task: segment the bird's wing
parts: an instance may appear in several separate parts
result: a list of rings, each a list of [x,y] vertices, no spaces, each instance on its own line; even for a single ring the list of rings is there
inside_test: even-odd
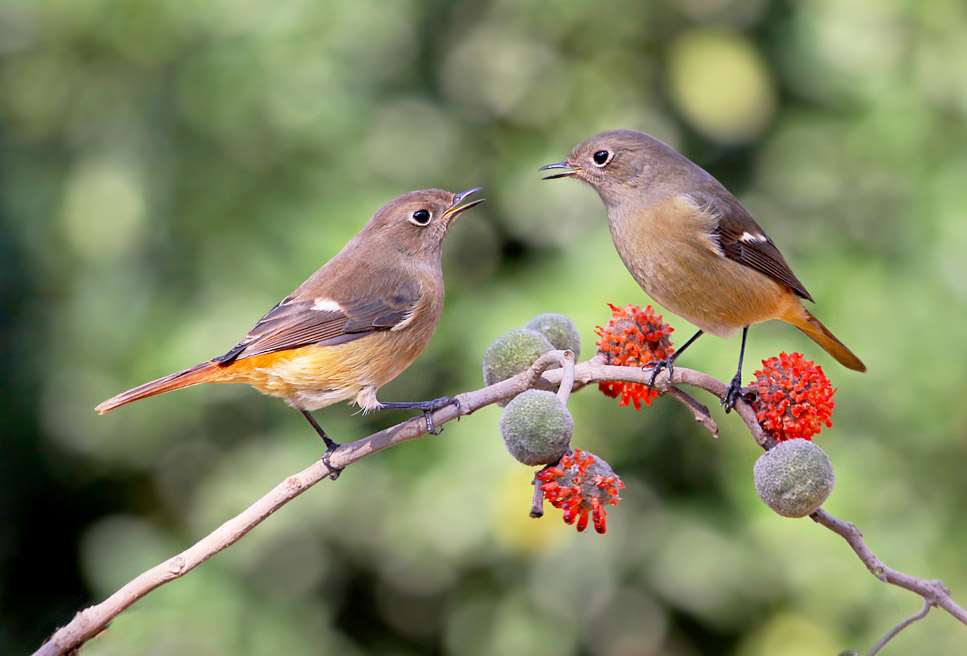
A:
[[[717,222],[711,236],[719,248],[720,254],[743,265],[751,268],[788,287],[801,297],[808,300],[813,300],[804,286],[794,274],[775,244],[735,198],[726,193],[693,192],[688,194],[687,198],[706,215],[714,218]]]
[[[326,346],[347,342],[381,330],[390,330],[407,320],[417,307],[422,295],[420,282],[411,279],[399,281],[384,293],[344,299],[335,299],[327,296],[313,297],[298,293],[286,297],[263,317],[239,344],[223,355],[213,360],[217,363],[227,364],[237,359],[314,344]]]

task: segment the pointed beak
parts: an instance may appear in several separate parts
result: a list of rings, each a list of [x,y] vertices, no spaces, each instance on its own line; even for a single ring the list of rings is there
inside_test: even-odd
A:
[[[542,179],[547,180],[568,177],[573,177],[577,174],[578,169],[568,164],[566,160],[560,162],[554,163],[543,166],[538,169],[540,171],[558,169],[565,169],[564,172],[554,174],[546,176]]]
[[[444,216],[448,218],[452,218],[465,211],[483,202],[485,199],[481,198],[465,204],[459,205],[468,197],[482,190],[482,188],[473,188],[457,194],[456,193],[452,206],[445,212]]]

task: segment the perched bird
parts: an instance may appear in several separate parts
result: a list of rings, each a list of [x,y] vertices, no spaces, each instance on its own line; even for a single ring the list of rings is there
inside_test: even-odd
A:
[[[201,383],[245,383],[266,394],[283,398],[304,415],[328,447],[324,459],[339,445],[328,437],[309,412],[351,398],[366,412],[387,408],[412,408],[424,411],[429,431],[434,432],[430,412],[458,401],[447,396],[433,401],[380,403],[375,391],[406,369],[426,347],[440,320],[444,299],[444,285],[441,262],[443,241],[456,216],[483,201],[462,202],[480,189],[476,188],[457,194],[435,189],[410,192],[396,198],[380,208],[363,229],[334,257],[294,291],[270,310],[236,346],[225,354],[116,395],[95,407],[102,414],[132,401]]]
[[[776,318],[796,326],[843,365],[856,371],[866,371],[865,365],[804,307],[801,299],[813,300],[772,241],[741,205],[713,176],[666,144],[646,134],[628,129],[599,133],[576,146],[565,161],[542,166],[540,170],[564,169],[544,179],[575,177],[592,185],[606,206],[612,238],[622,260],[642,289],[661,305],[701,328],[669,359],[653,363],[651,383],[662,368],[671,369],[675,359],[704,332],[726,338],[743,329],[738,369],[722,402],[728,412],[741,394],[741,369],[748,329],[751,324]]]

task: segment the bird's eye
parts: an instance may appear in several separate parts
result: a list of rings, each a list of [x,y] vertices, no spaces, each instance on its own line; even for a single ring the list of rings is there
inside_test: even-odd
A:
[[[594,164],[599,167],[602,167],[609,163],[613,156],[613,154],[607,150],[599,150],[594,153],[592,157]]]
[[[419,226],[426,226],[430,221],[431,216],[429,211],[425,209],[420,209],[413,213],[410,219],[411,222]]]

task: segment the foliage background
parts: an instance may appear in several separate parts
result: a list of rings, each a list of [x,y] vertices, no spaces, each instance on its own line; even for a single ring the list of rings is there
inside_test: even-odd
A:
[[[787,325],[754,327],[747,368],[785,348],[816,357],[839,387],[834,427],[818,438],[837,466],[838,486],[826,508],[859,524],[879,556],[904,571],[945,580],[961,604],[967,601],[965,496],[967,317],[967,40],[967,10],[962,2],[704,0],[594,3],[539,0],[313,2],[309,0],[0,0],[0,653],[30,652],[53,629],[145,568],[189,545],[322,451],[299,414],[244,387],[211,387],[167,395],[97,418],[91,407],[113,393],[225,351],[270,307],[336,251],[384,201],[411,188],[485,186],[488,203],[463,218],[446,247],[447,308],[439,332],[418,362],[380,393],[383,400],[429,398],[480,386],[479,360],[492,339],[543,311],[567,312],[581,326],[586,356],[593,352],[593,327],[607,320],[606,303],[648,302],[616,258],[597,196],[574,181],[539,182],[537,166],[562,159],[576,142],[604,128],[635,127],[666,140],[718,176],[766,227],[817,300],[816,313],[867,361],[868,375],[848,373]],[[577,534],[552,512],[541,521],[528,520],[530,470],[512,461],[500,444],[495,407],[447,427],[446,433],[373,456],[291,504],[235,547],[140,602],[86,649],[84,654],[738,654],[832,654],[845,647],[868,648],[920,600],[875,582],[837,537],[805,520],[780,519],[757,501],[750,479],[757,448],[731,416],[715,442],[669,399],[636,413],[588,389],[572,399],[577,444],[605,456],[629,484],[604,536]],[[955,654],[967,641],[966,629],[939,612],[891,643],[890,653]],[[355,439],[403,418],[398,412],[361,418],[344,405],[318,413],[337,440]],[[684,363],[728,379],[739,343],[706,338]],[[679,343],[692,328],[673,317]]]

